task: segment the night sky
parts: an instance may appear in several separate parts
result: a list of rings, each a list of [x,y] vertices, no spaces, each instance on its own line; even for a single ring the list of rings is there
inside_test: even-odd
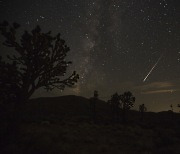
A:
[[[177,104],[180,103],[180,0],[33,0],[0,0],[0,17],[1,21],[6,20],[9,22],[16,22],[20,24],[22,29],[32,30],[36,25],[40,25],[43,32],[52,31],[54,35],[59,32],[71,50],[68,55],[67,59],[72,60],[73,64],[69,68],[67,74],[71,73],[75,69],[80,76],[80,80],[74,89],[66,88],[63,92],[56,90],[48,93],[41,89],[36,92],[32,97],[53,96],[59,96],[69,94],[78,95],[86,97],[93,97],[93,90],[98,90],[100,99],[108,100],[113,93],[117,92],[120,94],[126,91],[130,91],[136,96],[135,110],[141,102],[146,105],[149,111],[155,111],[170,110],[170,104],[174,104],[174,110],[177,111]],[[8,49],[2,46],[2,35],[1,38],[0,52],[7,53]]]

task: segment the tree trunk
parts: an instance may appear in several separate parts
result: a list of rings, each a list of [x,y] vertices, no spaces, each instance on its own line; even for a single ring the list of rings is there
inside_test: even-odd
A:
[[[125,123],[126,123],[126,112],[124,108],[122,111],[122,122]]]
[[[144,113],[145,112],[141,111],[141,121],[145,120],[144,119]]]
[[[6,142],[16,141],[14,140],[18,139],[20,128],[21,122],[22,124],[22,117],[25,117],[22,114],[23,109],[24,111],[25,104],[25,100],[21,98],[14,100],[14,102],[7,105],[6,118],[7,127],[4,138],[6,138],[4,139],[8,141]]]

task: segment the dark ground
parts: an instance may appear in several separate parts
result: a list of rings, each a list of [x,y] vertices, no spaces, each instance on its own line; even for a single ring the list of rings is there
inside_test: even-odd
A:
[[[123,124],[121,120],[121,114],[120,117],[119,122],[113,122],[109,105],[102,101],[98,101],[96,110],[97,114],[96,123],[93,122],[92,115],[90,108],[89,100],[85,98],[76,96],[62,96],[64,97],[50,98],[40,98],[31,100],[25,107],[21,109],[20,116],[21,121],[18,125],[18,129],[15,134],[13,131],[13,125],[8,125],[7,116],[3,113],[3,109],[1,109],[1,144],[0,153],[35,154],[67,154],[98,154],[103,153],[107,154],[132,153],[159,153],[166,154],[180,153],[180,114],[169,112],[162,112],[158,113],[148,112],[144,114],[144,120],[140,120],[140,113],[136,111],[130,111],[127,116],[127,123]],[[11,119],[13,119],[13,115],[11,115]]]

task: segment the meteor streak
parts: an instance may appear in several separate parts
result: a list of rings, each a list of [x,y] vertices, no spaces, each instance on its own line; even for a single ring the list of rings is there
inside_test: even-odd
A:
[[[157,65],[161,59],[163,55],[163,53],[159,58],[158,60],[151,69],[144,79],[143,82],[147,81],[146,80],[152,72]]]

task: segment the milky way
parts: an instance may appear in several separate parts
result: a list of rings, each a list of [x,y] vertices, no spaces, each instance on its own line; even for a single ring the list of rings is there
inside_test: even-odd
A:
[[[21,24],[22,29],[30,30],[37,25],[41,26],[44,33],[50,30],[55,34],[60,32],[63,39],[65,39],[67,44],[71,50],[68,55],[68,59],[72,60],[73,64],[69,69],[67,73],[71,73],[74,69],[79,73],[80,79],[78,83],[73,89],[67,88],[62,92],[57,90],[47,93],[41,89],[35,93],[33,97],[47,96],[58,96],[68,94],[79,95],[87,97],[91,97],[94,90],[98,90],[100,98],[105,100],[109,99],[112,94],[116,92],[120,93],[129,90],[136,96],[136,102],[135,109],[141,103],[145,103],[149,110],[157,111],[169,109],[169,104],[177,105],[180,100],[180,33],[179,29],[180,25],[180,16],[179,11],[180,2],[177,0],[145,0],[141,1],[137,0],[38,0],[34,1],[28,0],[0,0],[0,19],[12,22],[16,21]],[[160,55],[165,52],[166,54],[158,62],[158,67],[156,67],[150,77],[146,77],[146,82],[142,82],[144,78],[156,63]],[[5,55],[9,50],[0,45],[2,55]]]

